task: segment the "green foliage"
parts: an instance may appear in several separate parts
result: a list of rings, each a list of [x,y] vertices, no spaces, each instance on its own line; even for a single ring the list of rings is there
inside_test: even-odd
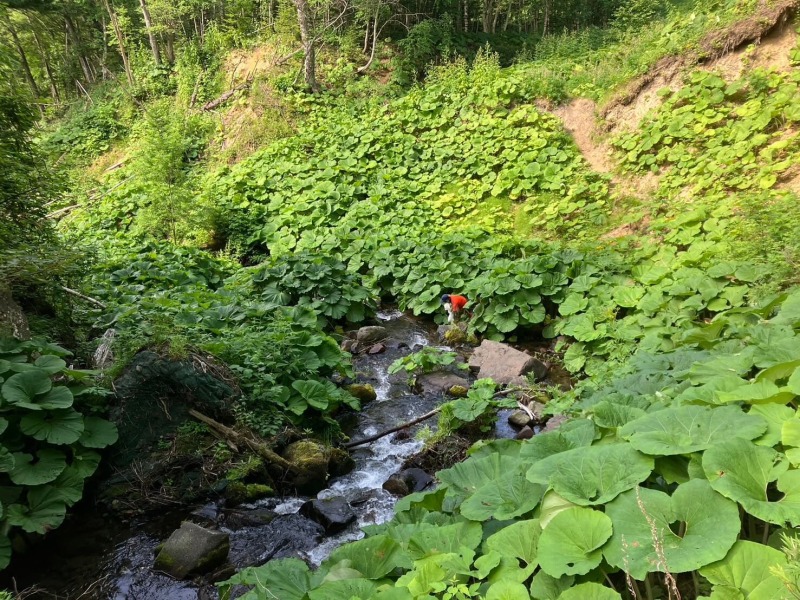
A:
[[[582,390],[583,401],[574,408],[578,416],[558,429],[522,442],[500,440],[473,447],[467,460],[437,474],[441,484],[436,491],[411,495],[397,504],[395,518],[387,524],[367,528],[367,537],[357,545],[391,545],[388,562],[376,573],[359,564],[345,545],[320,566],[307,593],[311,599],[320,582],[342,575],[353,581],[371,580],[375,586],[363,598],[441,598],[453,579],[466,586],[477,585],[484,597],[525,598],[535,589],[534,598],[619,598],[618,594],[593,581],[625,582],[623,572],[640,581],[662,572],[685,583],[704,577],[713,588],[712,597],[789,598],[792,574],[785,555],[765,544],[770,532],[788,533],[796,523],[797,465],[791,452],[798,442],[795,407],[800,388],[800,290],[775,297],[760,307],[724,309],[718,316],[676,337],[676,346],[667,352],[634,355],[626,364],[629,373],[594,391]],[[274,561],[261,577],[247,580],[259,590],[269,589],[278,566]]]
[[[445,351],[432,347],[425,347],[418,351],[395,360],[389,367],[388,372],[394,374],[403,371],[413,375],[432,372],[440,368],[454,364],[458,356],[455,352]],[[466,369],[467,365],[460,362],[457,366],[462,369]]]
[[[99,454],[94,450],[107,447],[117,441],[116,427],[105,419],[92,415],[96,388],[91,386],[92,372],[69,369],[63,358],[71,353],[55,345],[40,341],[21,342],[10,339],[0,339],[0,414],[0,478],[5,489],[0,509],[4,542],[0,543],[0,567],[5,568],[11,557],[11,544],[7,536],[13,536],[20,529],[30,533],[44,533],[59,526],[65,518],[66,509],[82,498],[84,479],[92,475],[99,462]]]

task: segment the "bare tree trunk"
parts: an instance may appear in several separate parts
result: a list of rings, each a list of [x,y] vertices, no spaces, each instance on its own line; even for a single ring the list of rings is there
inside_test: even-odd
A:
[[[483,33],[489,34],[493,33],[492,28],[492,18],[494,11],[495,7],[492,0],[484,0],[484,6],[482,16],[482,21]]]
[[[543,37],[547,35],[550,17],[550,0],[545,0],[544,5],[543,29],[542,34]]]
[[[20,58],[20,62],[27,81],[35,98],[40,98],[40,91],[33,76],[25,51],[12,24],[10,19],[8,19],[5,25],[11,36]]]
[[[465,33],[469,31],[469,0],[463,0],[463,30]]]
[[[37,48],[40,54],[50,85],[51,97],[56,104],[60,103],[60,96],[53,72],[52,71],[47,51],[29,17],[29,21],[31,24],[31,28]]]
[[[370,24],[370,20],[368,19],[366,24],[365,31],[365,35],[363,47],[362,51],[365,55],[367,51],[369,46]]]
[[[153,32],[151,15],[147,6],[146,0],[139,0],[149,39],[150,45],[156,65],[162,65],[161,56],[157,40],[155,35]]]
[[[175,60],[174,43],[174,32],[168,32],[165,37],[166,39],[165,49],[167,60],[169,64],[173,64]]]
[[[366,64],[358,69],[358,73],[362,73],[366,71],[372,63],[374,59],[377,42],[377,39],[379,34],[378,25],[378,20],[381,7],[379,3],[375,11],[375,15],[373,21],[372,42],[370,55],[368,60]]]
[[[135,82],[131,68],[129,58],[125,46],[124,37],[117,18],[116,14],[112,8],[109,0],[103,0],[104,6],[109,15],[114,30],[123,64],[129,84],[133,86]]]
[[[87,58],[83,53],[83,49],[82,40],[76,29],[72,20],[68,15],[64,15],[67,37],[71,39],[73,44],[77,50],[78,60],[87,83],[93,83],[96,79],[95,75]]]
[[[310,8],[307,0],[293,0],[297,9],[301,38],[304,49],[304,65],[303,69],[305,82],[310,88],[315,93],[319,91],[319,85],[316,80],[315,69],[315,40],[312,34]]]

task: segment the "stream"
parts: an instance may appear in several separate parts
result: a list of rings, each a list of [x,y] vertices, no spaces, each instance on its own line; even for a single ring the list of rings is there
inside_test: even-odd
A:
[[[385,522],[391,518],[396,497],[382,489],[382,484],[401,467],[405,460],[421,450],[423,444],[412,435],[423,426],[435,427],[435,418],[413,428],[409,437],[390,435],[351,450],[356,466],[350,474],[330,480],[329,487],[318,494],[319,498],[338,496],[346,498],[356,513],[358,520],[340,533],[324,538],[322,526],[297,513],[306,497],[271,498],[232,509],[223,509],[214,504],[177,511],[166,510],[162,516],[124,524],[85,508],[73,515],[43,543],[14,563],[11,570],[17,590],[34,585],[42,591],[27,597],[75,600],[212,600],[218,597],[215,586],[201,582],[177,581],[152,569],[156,549],[183,520],[191,520],[203,526],[216,527],[230,534],[230,571],[249,565],[261,564],[267,560],[285,557],[299,557],[316,566],[341,544],[362,537],[360,527]],[[442,401],[441,393],[410,393],[404,373],[389,376],[388,368],[394,360],[421,348],[437,345],[436,332],[425,323],[413,319],[398,311],[378,313],[378,322],[387,329],[386,352],[354,357],[354,365],[360,380],[374,385],[377,398],[341,427],[354,441],[427,413]],[[506,437],[514,434],[501,416],[497,434]]]

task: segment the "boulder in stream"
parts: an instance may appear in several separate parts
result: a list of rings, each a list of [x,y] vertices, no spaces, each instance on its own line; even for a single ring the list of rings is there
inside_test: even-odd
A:
[[[386,328],[381,326],[366,326],[359,329],[356,334],[357,341],[366,344],[372,344],[384,340],[389,336]]]
[[[497,384],[504,385],[525,383],[525,375],[533,371],[536,380],[544,379],[550,367],[538,359],[514,348],[507,344],[484,339],[480,345],[469,358],[469,365],[472,370],[478,371],[478,378],[492,378]]]
[[[362,402],[362,404],[376,400],[377,396],[375,389],[372,385],[363,383],[355,383],[349,385],[345,388],[350,394],[358,399]]]
[[[465,388],[469,388],[469,381],[464,377],[445,371],[437,371],[435,372],[422,375],[418,378],[417,383],[426,393],[437,394],[442,394],[456,386]]]
[[[310,440],[300,440],[289,445],[283,452],[283,457],[295,466],[297,470],[290,483],[300,494],[315,494],[325,488],[328,477],[328,468],[329,456],[323,445]]]
[[[528,425],[531,421],[529,415],[525,412],[521,410],[517,410],[509,415],[508,420],[509,424],[517,428],[522,428]]]
[[[394,474],[383,484],[382,488],[394,495],[400,496],[404,496],[414,492],[423,491],[433,483],[434,479],[428,473],[421,469],[412,467],[405,469]]]
[[[183,522],[180,528],[173,533],[162,547],[156,558],[154,568],[168,574],[177,579],[183,579],[193,574],[205,573],[224,563],[228,556],[229,548],[229,537],[227,533],[210,530],[189,522]]]
[[[331,535],[339,532],[345,529],[348,525],[356,520],[356,515],[348,502],[344,497],[338,496],[335,497],[309,500],[301,506],[299,513],[322,525],[327,535]]]

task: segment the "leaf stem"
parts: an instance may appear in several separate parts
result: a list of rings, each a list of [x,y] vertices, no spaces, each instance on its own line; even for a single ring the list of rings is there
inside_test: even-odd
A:
[[[649,572],[644,579],[645,587],[647,598],[647,600],[654,600],[652,585],[651,580],[651,575]]]

